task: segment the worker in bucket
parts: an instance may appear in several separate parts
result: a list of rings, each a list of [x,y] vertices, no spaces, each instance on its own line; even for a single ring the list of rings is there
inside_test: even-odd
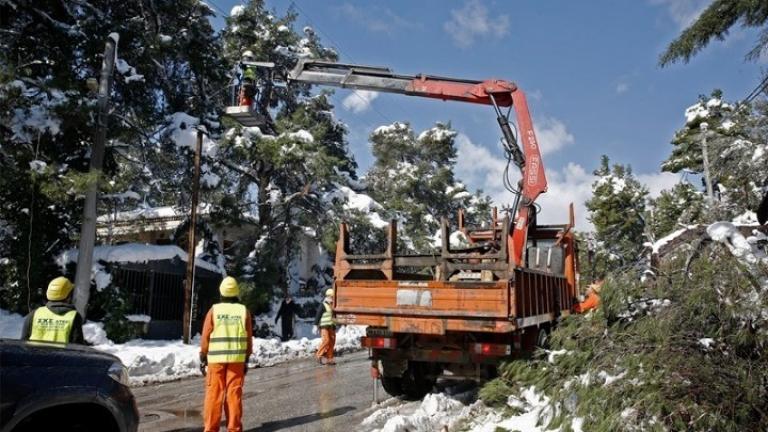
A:
[[[57,277],[50,282],[46,291],[47,303],[26,316],[23,325],[21,339],[26,340],[44,342],[63,345],[69,343],[84,344],[84,339],[82,327],[83,319],[72,304],[73,290],[74,286],[70,280],[65,277]]]
[[[242,72],[241,83],[238,100],[239,106],[252,106],[257,95],[256,82],[257,77],[254,69],[246,64],[241,65],[243,71]],[[254,59],[253,54],[250,50],[243,52],[242,59],[243,62],[252,62]]]
[[[281,341],[287,341],[293,338],[294,334],[294,328],[295,316],[298,312],[298,305],[293,300],[291,295],[287,294],[282,302],[274,319],[275,325],[279,319],[282,319],[281,331]]]
[[[223,405],[227,420],[227,432],[242,432],[242,397],[244,378],[247,372],[247,361],[252,352],[252,322],[250,313],[244,305],[239,303],[239,285],[233,277],[225,277],[220,284],[221,301],[211,307],[204,320],[200,351],[200,367],[206,379],[204,406],[204,432],[215,432],[219,430]]]
[[[597,309],[600,305],[600,292],[604,283],[604,278],[596,279],[591,285],[590,283],[585,300],[575,305],[574,308],[575,312],[580,313],[585,313],[591,310]]]
[[[324,300],[316,315],[313,330],[313,334],[317,335],[319,327],[321,335],[321,342],[316,353],[316,358],[319,363],[329,365],[335,365],[334,355],[335,341],[336,337],[335,330],[335,322],[333,316],[333,302],[335,293],[333,289],[327,289]]]

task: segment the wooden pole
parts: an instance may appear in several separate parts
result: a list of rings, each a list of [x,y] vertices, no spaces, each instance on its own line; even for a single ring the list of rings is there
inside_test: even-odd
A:
[[[74,300],[76,308],[84,319],[86,315],[86,311],[89,300],[91,277],[91,271],[96,234],[97,204],[104,157],[107,129],[109,98],[115,59],[115,50],[119,37],[115,32],[108,36],[106,43],[99,84],[99,90],[97,102],[97,127],[91,152],[89,175],[89,181],[86,190],[82,224],[78,250],[78,258],[76,270]]]
[[[199,184],[201,168],[201,159],[203,136],[203,132],[199,125],[197,133],[197,140],[194,161],[194,173],[192,185],[192,199],[190,215],[190,222],[188,236],[188,257],[184,295],[183,326],[183,340],[185,344],[190,344],[191,324],[191,310],[195,268],[196,225],[197,219],[197,211],[199,195]]]

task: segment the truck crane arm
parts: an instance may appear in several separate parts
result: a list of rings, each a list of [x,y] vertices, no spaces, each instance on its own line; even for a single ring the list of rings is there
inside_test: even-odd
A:
[[[481,81],[425,75],[408,76],[395,74],[387,68],[309,60],[300,60],[296,66],[288,75],[288,81],[353,89],[392,93],[436,99],[480,104],[493,106],[505,141],[505,148],[522,173],[520,200],[509,244],[509,252],[516,266],[521,266],[527,238],[528,223],[534,211],[533,204],[539,195],[547,190],[547,181],[525,94],[512,82],[493,79]],[[511,107],[515,110],[519,137],[522,142],[522,152],[510,126],[508,117],[502,113],[501,107]]]

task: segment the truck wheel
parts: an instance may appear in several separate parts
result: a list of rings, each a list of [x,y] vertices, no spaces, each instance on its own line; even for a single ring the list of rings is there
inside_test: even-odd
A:
[[[428,375],[428,369],[417,362],[408,362],[408,368],[402,378],[401,386],[404,397],[409,400],[417,400],[421,399],[432,390],[436,382],[436,378]]]
[[[548,333],[544,328],[540,328],[538,331],[536,346],[536,348],[545,349],[549,349],[549,340]]]
[[[402,377],[391,377],[381,376],[381,382],[384,389],[390,396],[395,397],[401,396],[403,394],[402,383]]]

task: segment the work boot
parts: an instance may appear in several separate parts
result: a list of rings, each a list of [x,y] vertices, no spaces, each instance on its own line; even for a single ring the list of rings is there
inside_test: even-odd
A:
[[[326,365],[335,366],[336,364],[335,360],[332,359],[325,362]]]
[[[318,357],[320,358],[316,358],[317,363],[321,365],[325,365],[326,363],[325,364],[325,359],[322,357]]]

